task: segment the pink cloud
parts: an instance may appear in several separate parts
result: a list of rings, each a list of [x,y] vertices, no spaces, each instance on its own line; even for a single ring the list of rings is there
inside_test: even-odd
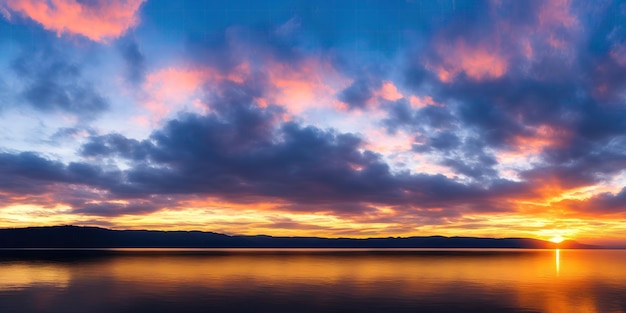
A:
[[[577,32],[581,30],[579,20],[572,10],[570,0],[556,0],[552,1],[542,1],[535,12],[536,20],[528,24],[513,23],[507,16],[501,16],[498,10],[494,10],[486,14],[495,14],[495,21],[492,30],[478,41],[470,41],[465,38],[447,38],[447,33],[441,33],[433,43],[436,57],[426,61],[426,68],[435,74],[441,82],[449,83],[455,80],[458,76],[463,74],[468,78],[475,81],[480,81],[500,78],[514,67],[512,60],[520,61],[516,56],[520,56],[530,62],[534,58],[541,57],[545,54],[554,51],[566,56],[563,52],[572,48],[573,44],[579,39]],[[494,1],[494,9],[501,5],[500,1]],[[521,68],[528,68],[522,63]],[[614,52],[614,57],[620,55]]]
[[[547,148],[561,147],[564,143],[569,141],[572,134],[565,130],[546,125],[542,125],[533,129],[529,129],[533,134],[529,136],[516,136],[509,141],[509,149],[499,151],[497,154],[497,158],[500,163],[512,164],[519,163],[537,156]]]
[[[492,47],[486,44],[469,45],[461,38],[452,44],[440,44],[438,47],[438,53],[442,59],[439,64],[430,64],[426,66],[435,73],[442,82],[452,82],[459,74],[463,73],[471,79],[478,81],[499,78],[507,72],[508,66],[508,58]]]
[[[295,65],[279,63],[275,61],[270,62],[265,66],[264,71],[268,74],[270,82],[273,88],[269,91],[264,99],[259,99],[260,103],[271,103],[280,105],[284,107],[292,114],[298,114],[308,109],[326,107],[330,107],[337,110],[343,110],[343,105],[333,97],[338,91],[348,86],[350,81],[341,75],[334,69],[330,63],[316,58],[310,58]]]
[[[153,113],[151,120],[158,120],[165,117],[172,112],[179,110],[186,106],[191,109],[203,112],[208,108],[200,100],[203,85],[207,85],[218,86],[220,82],[229,81],[241,83],[250,76],[250,67],[248,63],[244,62],[236,67],[229,73],[222,73],[216,69],[209,67],[203,67],[193,68],[178,66],[167,67],[156,70],[148,74],[142,88],[142,93],[140,103]],[[218,89],[214,92],[220,92]]]
[[[545,34],[545,40],[551,47],[559,49],[567,48],[571,39],[563,35],[563,30],[569,31],[578,27],[579,23],[578,19],[570,13],[571,0],[555,0],[553,1],[544,1],[538,13],[537,17],[539,22],[536,31]]]
[[[440,103],[434,101],[431,96],[425,96],[421,97],[419,96],[411,95],[409,98],[409,102],[411,106],[412,107],[416,109],[428,106],[441,106],[441,107],[445,106],[444,104]]]
[[[403,98],[403,96],[398,90],[396,86],[390,81],[384,81],[380,89],[375,93],[377,96],[386,100],[393,101],[399,100],[399,99]]]
[[[410,151],[414,142],[413,135],[402,132],[398,132],[397,134],[391,135],[384,129],[371,128],[366,130],[366,137],[368,140],[364,147],[365,149],[383,154],[391,154],[401,152]]]
[[[616,62],[621,66],[626,66],[626,46],[622,45],[615,45],[611,48],[610,55],[615,62]]]
[[[194,104],[194,97],[203,81],[207,79],[208,73],[202,70],[187,69],[172,67],[168,67],[152,72],[146,76],[146,80],[142,87],[145,94],[140,103],[153,114],[149,119],[153,121],[159,120],[165,117],[173,111],[189,103]]]
[[[7,0],[6,5],[10,10],[20,13],[41,24],[45,29],[56,32],[59,36],[64,33],[77,34],[87,37],[92,40],[102,42],[121,36],[130,28],[138,23],[137,12],[140,6],[145,0],[101,0],[89,5],[81,3],[75,0],[50,0],[46,1],[36,0]]]
[[[254,64],[244,61],[236,67],[224,72],[212,67],[197,67],[175,66],[159,69],[148,74],[137,101],[151,113],[144,118],[153,123],[157,122],[181,110],[189,110],[203,114],[212,109],[200,100],[211,94],[220,95],[222,83],[227,81],[246,84],[257,78],[256,73],[263,73],[267,80],[268,87],[253,99],[259,107],[265,108],[272,104],[283,107],[286,112],[279,117],[283,121],[289,121],[307,111],[313,116],[319,117],[332,111],[347,111],[336,98],[336,94],[350,85],[351,80],[343,76],[334,69],[330,63],[315,57],[311,57],[290,65],[271,59],[261,64]],[[376,93],[379,98],[398,100],[402,96],[392,82],[385,81]]]
[[[568,28],[578,25],[578,19],[570,14],[570,10],[571,0],[554,0],[552,1],[544,1],[540,11],[539,10],[538,18],[540,25],[544,26],[553,27],[558,27],[560,26]]]

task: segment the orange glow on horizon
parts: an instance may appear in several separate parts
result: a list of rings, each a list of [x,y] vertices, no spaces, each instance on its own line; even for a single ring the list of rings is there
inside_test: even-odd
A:
[[[65,225],[72,224],[76,225],[99,226],[116,229],[191,230],[210,231],[234,235],[308,236],[335,238],[340,237],[363,238],[397,236],[404,237],[441,235],[445,236],[504,237],[519,237],[552,240],[568,238],[580,238],[595,239],[594,244],[601,243],[602,238],[618,238],[625,229],[621,223],[605,221],[601,231],[587,225],[586,221],[573,218],[562,219],[557,222],[550,216],[530,218],[526,216],[480,215],[469,216],[459,221],[451,220],[447,223],[438,225],[406,225],[407,217],[400,211],[391,207],[383,207],[375,213],[362,214],[354,217],[349,215],[343,216],[328,212],[310,213],[285,211],[280,204],[267,203],[264,207],[218,201],[211,203],[197,203],[187,202],[184,208],[165,209],[150,213],[100,217],[91,215],[76,215],[67,207],[59,207],[53,210],[34,206],[16,206],[0,210],[0,227],[19,227]],[[558,225],[568,225],[568,230],[555,232],[547,229],[562,228]],[[439,214],[444,211],[440,210],[427,210],[427,214]],[[475,220],[467,225],[465,219]]]
[[[564,241],[564,238],[562,236],[558,235],[555,236],[550,239],[551,242],[556,243],[560,243]]]

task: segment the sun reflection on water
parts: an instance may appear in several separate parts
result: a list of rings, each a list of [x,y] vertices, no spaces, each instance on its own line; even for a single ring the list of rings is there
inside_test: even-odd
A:
[[[412,251],[322,250],[167,250],[115,251],[116,255],[68,259],[0,261],[0,312],[26,313],[38,311],[36,305],[60,309],[54,312],[73,313],[60,308],[71,307],[78,299],[93,306],[91,313],[116,312],[122,306],[138,307],[137,312],[153,312],[155,308],[172,311],[183,303],[194,308],[193,312],[204,312],[207,307],[233,312],[249,312],[250,305],[265,309],[271,303],[284,310],[283,304],[298,301],[317,311],[341,311],[354,306],[371,310],[389,308],[405,311],[431,306],[437,312],[449,312],[458,307],[470,307],[483,312],[626,312],[621,297],[626,290],[626,251],[552,249],[548,250],[508,250],[504,249]],[[150,300],[137,303],[137,297]],[[561,257],[568,259],[561,265]]]
[[[555,264],[556,272],[557,276],[560,276],[560,249],[556,248],[558,249],[555,249]]]

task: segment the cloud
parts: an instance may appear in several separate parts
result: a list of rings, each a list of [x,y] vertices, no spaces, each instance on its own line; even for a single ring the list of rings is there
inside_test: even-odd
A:
[[[133,139],[129,139],[119,134],[109,134],[102,136],[93,136],[89,138],[89,142],[84,144],[81,149],[81,154],[86,157],[110,156],[113,155],[122,157],[126,159],[137,160],[142,160],[146,158],[150,144],[146,141],[141,142]]]
[[[495,47],[483,44],[471,45],[462,39],[458,39],[454,44],[441,44],[438,48],[438,53],[441,58],[440,64],[426,66],[433,71],[442,82],[448,83],[453,81],[459,74],[463,74],[473,80],[486,80],[499,78],[507,72],[509,60],[504,56]]]
[[[6,7],[10,10],[28,17],[42,25],[45,29],[56,32],[59,36],[64,33],[76,34],[84,36],[95,41],[104,42],[119,37],[138,23],[137,12],[144,0],[122,0],[106,1],[100,0],[83,2],[75,0],[53,0],[49,1],[27,0],[6,0]]]
[[[120,44],[119,48],[123,58],[126,66],[126,70],[125,77],[127,81],[134,85],[139,85],[144,82],[147,69],[146,59],[144,54],[141,50],[136,40],[132,39],[128,39],[128,40]]]
[[[381,81],[374,82],[364,79],[357,79],[348,87],[339,93],[338,98],[341,101],[347,104],[351,108],[365,108],[370,100],[374,97],[375,90],[381,87]]]
[[[23,84],[20,93],[21,99],[33,108],[43,112],[58,112],[69,113],[88,120],[93,119],[109,108],[109,102],[92,83],[83,76],[83,68],[79,63],[72,61],[70,57],[60,52],[57,47],[50,46],[31,50],[24,49],[18,57],[14,60],[11,68]]]
[[[292,25],[295,20],[291,19],[284,24],[272,24],[259,27],[232,26],[220,31],[213,35],[200,38],[190,36],[187,42],[186,51],[192,64],[186,71],[199,71],[207,93],[221,93],[221,85],[244,84],[248,86],[256,85],[258,90],[255,100],[264,105],[272,104],[281,106],[291,115],[296,116],[308,111],[319,109],[341,110],[345,106],[335,99],[335,94],[350,84],[350,79],[344,76],[336,69],[333,56],[319,51],[309,51],[303,47],[299,39],[302,34],[298,27]],[[290,32],[285,33],[287,25]],[[213,85],[212,89],[205,87]],[[252,49],[255,53],[251,54]]]
[[[154,212],[165,207],[166,202],[157,202],[148,200],[137,200],[118,202],[106,202],[108,201],[97,202],[89,201],[83,204],[79,204],[71,213],[92,216],[104,216],[109,217],[125,215],[141,215]]]
[[[248,199],[274,199],[288,203],[321,204],[337,202],[406,205],[424,208],[439,207],[453,208],[462,207],[471,199],[477,201],[491,192],[498,194],[507,183],[502,181],[493,184],[493,191],[477,185],[465,185],[440,175],[399,173],[394,174],[378,154],[362,149],[363,141],[355,135],[338,133],[309,126],[304,127],[293,122],[282,123],[274,117],[281,111],[271,111],[233,100],[244,98],[230,99],[227,106],[216,106],[218,113],[206,115],[187,114],[169,122],[161,129],[153,133],[149,140],[140,142],[115,135],[94,138],[83,146],[83,155],[101,158],[122,157],[134,161],[132,167],[125,171],[124,183],[101,187],[121,196],[137,198],[158,194],[165,195],[200,195],[220,197],[233,201],[244,201]],[[345,208],[320,205],[320,210]]]
[[[240,80],[217,79],[201,101],[217,115],[191,115],[175,120],[153,134],[145,150],[153,167],[144,164],[128,171],[136,190],[177,190],[175,186],[163,187],[156,183],[160,180],[185,181],[185,173],[195,174],[207,170],[210,177],[223,179],[220,185],[201,177],[193,178],[221,191],[200,190],[196,185],[181,185],[193,192],[225,195],[237,191],[249,197],[273,197],[298,203],[299,189],[308,189],[315,199],[328,199],[396,205],[403,204],[428,207],[442,206],[447,209],[471,207],[443,197],[439,190],[426,192],[421,183],[432,180],[433,189],[439,184],[458,189],[466,204],[471,198],[491,209],[502,207],[493,203],[501,200],[514,209],[514,196],[539,197],[543,185],[563,182],[564,190],[605,180],[616,173],[622,158],[616,150],[609,153],[609,140],[619,133],[621,109],[604,106],[585,89],[589,82],[576,71],[595,72],[598,61],[590,62],[584,48],[572,53],[584,40],[577,15],[579,8],[568,2],[545,4],[539,0],[521,3],[482,2],[464,11],[467,16],[484,14],[485,20],[471,20],[462,15],[452,15],[446,24],[430,20],[420,25],[425,31],[420,38],[427,44],[407,51],[405,77],[398,79],[390,69],[398,59],[375,57],[381,64],[373,65],[370,59],[354,57],[348,61],[341,47],[330,51],[303,48],[303,30],[310,26],[308,16],[300,16],[282,26],[233,26],[209,40],[190,37],[187,48],[197,65],[213,69],[223,78],[245,63],[249,71]],[[394,170],[383,156],[364,149],[364,140],[359,136],[351,135],[357,144],[347,150],[364,158],[336,163],[344,165],[332,170],[344,176],[314,183],[305,180],[287,183],[286,168],[276,166],[269,156],[282,145],[283,151],[304,149],[295,144],[307,131],[316,134],[329,148],[339,144],[339,134],[297,122],[285,123],[278,110],[263,117],[264,108],[282,107],[295,116],[305,111],[283,99],[318,97],[316,91],[328,92],[334,88],[314,89],[310,81],[320,82],[316,70],[322,64],[328,64],[350,83],[336,90],[335,97],[352,108],[365,108],[377,100],[388,115],[383,121],[390,135],[401,133],[414,140],[413,150],[403,152],[425,155],[436,165],[450,169],[446,176]],[[199,147],[178,145],[193,134],[223,133],[228,140],[213,136],[198,137],[213,148],[204,155]],[[245,133],[239,126],[244,116],[262,124],[258,133]],[[273,169],[264,189],[256,182],[258,168]],[[379,190],[379,198],[366,195],[365,179]],[[187,151],[188,162],[179,161],[169,150]],[[302,79],[285,70],[300,69],[315,80]],[[238,153],[245,151],[256,162],[256,167],[250,167]],[[617,64],[619,49],[615,48],[603,54]],[[186,168],[196,160],[205,162],[206,168]],[[399,192],[401,186],[412,186],[420,191]],[[223,159],[232,163],[213,168],[214,162]],[[578,151],[602,151],[603,158]],[[156,151],[173,159],[154,159]],[[403,28],[419,27],[402,19]],[[342,197],[323,187],[344,192]],[[322,60],[328,63],[306,63],[310,60]],[[315,187],[291,188],[310,183]],[[516,166],[512,160],[523,160],[524,164]],[[253,47],[256,53],[253,58],[247,52]],[[302,82],[281,85],[284,80]],[[320,179],[327,172],[320,166]],[[620,77],[616,71],[605,77]],[[601,141],[589,145],[593,137]],[[593,170],[585,171],[583,166],[590,166]],[[255,76],[263,70],[269,74]],[[256,150],[268,153],[258,156]],[[235,168],[246,169],[240,173]]]
[[[570,214],[588,217],[608,216],[611,217],[621,217],[626,215],[626,186],[616,193],[606,192],[599,193],[584,199],[566,199],[558,202],[555,205],[566,209]]]
[[[201,85],[205,83],[216,83],[224,79],[212,70],[179,68],[175,67],[168,67],[149,72],[146,74],[141,85],[141,92],[139,96],[139,103],[149,110],[152,116],[148,119],[156,121],[169,117],[171,113],[176,113],[186,108],[191,108],[202,109],[203,106],[198,105],[201,95]]]
[[[62,120],[41,137],[64,143],[61,154],[14,151],[45,149],[37,146],[2,147],[0,197],[2,203],[33,203],[50,207],[57,202],[81,217],[113,218],[128,215],[175,216],[179,209],[204,214],[222,207],[249,216],[265,228],[332,228],[334,232],[415,231],[421,225],[507,228],[524,218],[537,219],[623,215],[623,169],[626,165],[624,90],[626,86],[626,21],[622,3],[594,3],[567,1],[465,1],[367,2],[356,15],[352,4],[293,2],[283,7],[266,4],[235,11],[243,2],[218,3],[209,11],[198,1],[151,2],[139,11],[142,2],[62,1],[39,2],[43,16],[7,6],[4,14],[18,35],[6,41],[6,60],[18,54],[1,80],[0,97],[3,107],[25,105],[36,110],[37,118],[46,124],[49,113],[85,123],[65,126]],[[116,134],[101,116],[121,120],[120,114],[148,114],[131,118],[147,121],[140,132],[120,128]],[[109,22],[119,26],[115,32],[88,32],[75,25],[89,17],[95,27]],[[84,41],[78,44],[54,37],[54,33],[81,35],[102,43],[116,40],[114,48]],[[123,7],[128,8],[125,22],[104,17]],[[19,25],[30,18],[52,31]],[[146,22],[140,32],[128,34],[128,30],[137,25],[139,14]],[[9,2],[14,6],[36,6],[33,1]],[[3,110],[3,118],[10,119],[17,110]],[[76,8],[83,10],[72,15],[63,10]],[[58,159],[57,155],[70,155],[73,161]],[[270,219],[278,213],[286,215],[285,219]],[[98,7],[102,16],[90,16]]]
[[[43,193],[51,188],[56,184],[81,184],[88,185],[111,184],[114,180],[119,179],[119,173],[110,171],[106,172],[97,166],[91,165],[86,163],[72,162],[67,165],[58,161],[54,161],[33,152],[22,152],[17,154],[5,153],[0,153],[0,158],[2,165],[0,172],[7,179],[2,182],[1,187],[3,191],[14,192],[18,194],[32,194]]]
[[[54,162],[41,157],[34,153],[24,152],[16,155],[7,153],[0,154],[1,165],[0,169],[2,176],[6,178],[11,177],[11,179],[3,179],[0,184],[3,191],[16,192],[22,194],[34,194],[39,193],[46,189],[47,185],[56,182],[67,182],[68,180],[65,171],[65,165],[59,162]]]

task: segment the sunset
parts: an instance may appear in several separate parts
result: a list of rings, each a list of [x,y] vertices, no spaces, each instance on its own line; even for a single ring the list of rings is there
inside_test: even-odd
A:
[[[595,244],[626,245],[625,213],[626,113],[624,102],[626,55],[623,5],[609,2],[531,1],[468,1],[324,2],[292,1],[250,2],[148,1],[3,0],[1,7],[1,135],[0,227],[67,225],[101,226],[116,229],[197,230],[230,234],[347,237],[423,236],[427,235],[550,238],[557,236]]]
[[[592,271],[594,259],[612,266],[626,259],[617,249],[626,249],[626,4],[621,1],[519,0],[352,0],[330,1],[286,0],[0,0],[0,249],[73,248],[115,249],[164,248],[330,248],[334,249],[425,248],[520,248],[524,255],[476,252],[475,258],[444,252],[434,264],[421,252],[408,252],[415,263],[352,257],[371,286],[384,279],[431,279],[454,286],[456,277],[470,287],[478,276],[462,270],[464,265],[492,274],[478,299],[493,292],[511,269],[495,261],[498,256],[520,271],[510,284],[534,284],[538,287],[501,302],[477,301],[470,305],[477,312],[509,312],[502,308],[517,308],[525,312],[574,312],[572,308],[590,308],[583,312],[626,312],[626,304],[607,297],[626,290],[611,291],[610,276]],[[231,259],[216,261],[224,270],[192,266],[201,260],[162,259],[155,280],[171,269],[175,284],[189,280],[199,290],[214,292],[218,285],[203,285],[191,275],[216,277],[236,290],[247,290],[243,282],[228,280],[243,268],[252,268],[244,274],[274,286],[280,281],[306,284],[317,281],[315,265],[294,255],[282,276],[279,266],[252,253],[235,252]],[[81,267],[13,265],[1,268],[0,294],[35,284],[68,288],[85,279]],[[353,275],[344,261],[310,252],[324,272],[323,284]],[[564,294],[590,284],[578,278],[587,277],[607,289],[589,291],[584,298],[543,298],[535,292],[549,287]],[[400,295],[422,294],[424,301],[451,298],[442,284],[422,289],[413,280]],[[140,272],[144,261],[108,259],[103,273]],[[32,259],[24,255],[0,251],[0,262]],[[354,303],[365,304],[369,289],[358,289],[355,281]],[[137,292],[150,281],[126,273]],[[281,297],[274,308],[259,297],[259,307],[286,312]],[[380,292],[381,303],[402,304],[392,293]],[[441,270],[434,276],[410,269],[412,264]],[[433,312],[457,312],[453,303],[439,309],[434,301]],[[127,312],[120,307],[102,306],[108,312]],[[335,310],[319,303],[310,310]],[[626,277],[624,271],[613,268],[614,277]],[[8,297],[19,304],[25,293]],[[407,277],[394,269],[407,265]],[[0,305],[0,312],[21,312]],[[65,303],[53,307],[64,313]],[[447,263],[456,257],[465,263]]]

